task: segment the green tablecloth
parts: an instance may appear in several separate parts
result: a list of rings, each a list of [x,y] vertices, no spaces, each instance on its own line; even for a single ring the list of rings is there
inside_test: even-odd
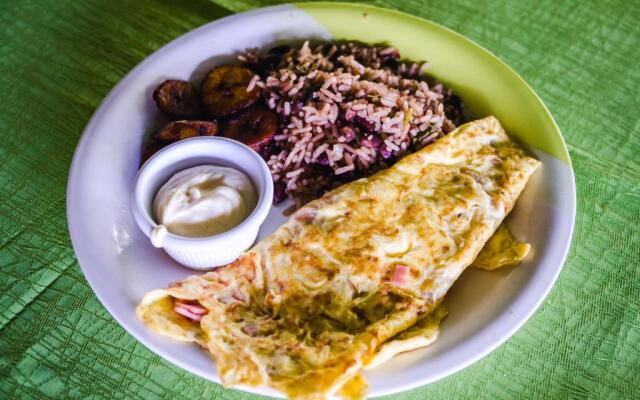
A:
[[[211,20],[265,3],[253,0],[208,2],[204,0],[67,1],[4,1],[0,7],[0,322],[0,398],[222,398],[257,398],[199,379],[159,358],[126,333],[107,313],[84,280],[70,244],[65,217],[65,187],[72,154],[85,124],[108,91],[138,62],[171,39]],[[392,397],[399,399],[450,398],[640,398],[640,95],[640,4],[636,1],[483,1],[379,0],[374,3],[434,20],[463,34],[494,52],[527,80],[551,110],[565,136],[574,165],[578,190],[578,212],[572,249],[561,276],[544,305],[520,331],[491,355],[458,373],[428,386]]]

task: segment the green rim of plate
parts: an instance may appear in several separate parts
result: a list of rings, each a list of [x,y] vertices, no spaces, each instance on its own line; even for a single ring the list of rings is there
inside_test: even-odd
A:
[[[562,134],[546,106],[529,85],[512,69],[488,50],[452,30],[427,20],[397,11],[366,5],[347,3],[314,2],[292,4],[312,17],[337,39],[352,39],[370,43],[385,42],[395,46],[405,58],[417,60],[425,60],[429,62],[428,74],[438,79],[462,97],[472,113],[479,117],[490,115],[496,116],[510,135],[522,144],[545,152],[570,166],[571,162]]]

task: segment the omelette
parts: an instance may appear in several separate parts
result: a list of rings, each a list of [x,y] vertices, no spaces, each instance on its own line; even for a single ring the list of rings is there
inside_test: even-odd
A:
[[[463,125],[430,145],[404,158],[391,167],[376,174],[339,187],[296,211],[287,222],[231,264],[200,276],[192,276],[169,287],[148,293],[137,308],[138,315],[152,330],[179,340],[194,342],[206,348],[214,357],[223,385],[267,385],[294,399],[323,399],[335,394],[348,398],[363,398],[366,394],[366,383],[359,373],[366,367],[379,364],[399,352],[428,344],[437,337],[438,323],[447,314],[439,305],[452,284],[475,259],[510,211],[539,163],[512,142],[493,116]]]

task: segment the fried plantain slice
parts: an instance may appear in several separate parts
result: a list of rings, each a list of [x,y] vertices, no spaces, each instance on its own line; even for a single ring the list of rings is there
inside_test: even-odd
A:
[[[215,136],[218,131],[218,126],[217,121],[182,120],[169,123],[159,130],[154,136],[157,140],[165,141],[170,143],[189,138],[199,136]]]
[[[153,92],[153,97],[158,107],[164,114],[170,118],[194,118],[202,114],[202,109],[197,91],[189,82],[178,80],[166,80]]]
[[[261,92],[260,88],[256,86],[250,91],[246,90],[254,74],[250,69],[237,66],[223,65],[210,70],[201,85],[201,98],[205,113],[215,117],[227,116],[252,105],[260,98]]]
[[[253,149],[259,151],[272,140],[278,128],[278,118],[275,113],[261,106],[253,106],[241,112],[227,123],[225,128],[222,133],[222,136],[237,140],[247,145]]]
[[[157,152],[171,143],[169,142],[165,142],[152,138],[150,142],[146,145],[142,153],[140,163],[140,167],[152,156]]]
[[[171,122],[163,127],[153,135],[150,141],[143,150],[140,165],[144,164],[153,154],[172,143],[185,139],[198,136],[215,136],[218,131],[218,126],[217,121],[196,121],[183,120]]]

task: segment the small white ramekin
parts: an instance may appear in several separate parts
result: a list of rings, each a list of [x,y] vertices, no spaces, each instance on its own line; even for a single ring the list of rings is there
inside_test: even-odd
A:
[[[273,183],[268,167],[262,158],[254,151],[240,142],[220,137],[196,137],[177,142],[164,148],[154,155],[141,167],[135,179],[131,200],[132,213],[140,229],[149,237],[153,228],[157,225],[153,211],[153,201],[158,189],[176,173],[188,168],[200,165],[218,165],[234,168],[245,173],[253,182],[258,198],[256,207],[248,217],[237,226],[225,232],[209,237],[186,237],[168,233],[162,247],[172,258],[182,265],[198,270],[209,269],[227,264],[233,261],[254,243],[260,226],[264,221],[270,209],[273,198]]]

